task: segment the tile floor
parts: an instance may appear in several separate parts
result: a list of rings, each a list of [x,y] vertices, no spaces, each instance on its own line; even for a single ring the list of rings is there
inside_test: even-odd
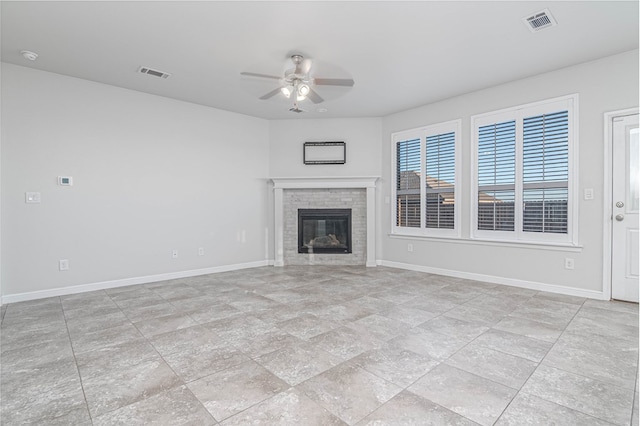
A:
[[[1,360],[1,424],[6,425],[216,425],[494,425],[638,425],[638,305],[591,300],[389,268],[337,267],[311,267],[259,268],[11,304],[2,307]]]

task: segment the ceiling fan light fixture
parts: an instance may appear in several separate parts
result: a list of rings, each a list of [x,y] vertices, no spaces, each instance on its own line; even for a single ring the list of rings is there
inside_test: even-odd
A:
[[[285,86],[281,88],[281,91],[286,98],[289,98],[291,95],[292,90],[291,89],[289,86]]]
[[[354,84],[354,80],[350,78],[320,78],[311,74],[312,64],[312,60],[304,57],[298,54],[293,54],[290,59],[294,66],[285,70],[283,77],[267,74],[251,72],[240,72],[242,76],[256,77],[273,80],[279,80],[279,85],[269,92],[259,97],[260,100],[267,100],[276,96],[280,93],[292,102],[294,106],[289,110],[298,113],[303,111],[298,106],[298,102],[308,100],[315,105],[325,101],[316,91],[315,86],[334,86],[347,88],[351,88]],[[325,112],[326,110],[318,111]]]
[[[298,87],[298,95],[301,96],[305,97],[309,94],[310,90],[309,86],[306,84],[300,84]]]
[[[301,101],[306,99],[308,94],[309,94],[310,90],[309,86],[306,84],[302,83],[297,85],[297,98],[296,96],[297,101]]]

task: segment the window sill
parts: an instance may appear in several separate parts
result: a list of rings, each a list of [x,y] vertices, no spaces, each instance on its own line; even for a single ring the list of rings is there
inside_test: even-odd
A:
[[[508,247],[524,249],[535,249],[570,252],[581,252],[584,246],[568,243],[539,242],[525,241],[511,241],[493,240],[472,238],[425,236],[408,234],[394,233],[388,233],[388,237],[396,239],[403,239],[427,241],[471,245],[502,247]]]

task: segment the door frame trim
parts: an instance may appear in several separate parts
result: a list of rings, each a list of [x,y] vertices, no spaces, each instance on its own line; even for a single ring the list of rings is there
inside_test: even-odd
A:
[[[613,193],[612,189],[613,181],[613,169],[612,165],[613,157],[613,121],[615,118],[633,115],[640,113],[640,108],[637,107],[608,112],[604,112],[604,172],[603,207],[603,280],[602,292],[604,300],[611,300],[612,290],[612,253],[613,235],[612,231],[613,221],[612,215]]]

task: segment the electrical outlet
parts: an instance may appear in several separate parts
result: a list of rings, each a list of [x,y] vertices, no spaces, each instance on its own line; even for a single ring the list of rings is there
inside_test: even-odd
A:
[[[59,261],[59,271],[65,271],[69,270],[69,260],[67,259],[62,259],[60,260]]]
[[[565,269],[572,270],[573,270],[575,266],[575,262],[573,258],[565,258]]]
[[[178,250],[173,250],[172,253],[172,258],[174,258],[174,259],[178,257]]]
[[[584,191],[584,199],[587,200],[593,200],[594,198],[594,189],[592,188],[585,188]]]
[[[413,252],[413,244],[409,243],[407,247],[407,251],[409,252]]]
[[[203,256],[205,254],[204,249],[205,248],[200,247],[198,250],[198,254],[199,256]]]

